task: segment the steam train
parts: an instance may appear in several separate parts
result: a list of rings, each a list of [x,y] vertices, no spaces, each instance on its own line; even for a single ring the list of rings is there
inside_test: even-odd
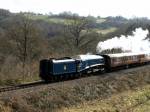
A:
[[[56,80],[72,78],[73,77],[79,77],[86,74],[98,72],[102,73],[106,72],[110,72],[113,70],[120,68],[127,68],[133,66],[141,65],[145,64],[150,63],[150,52],[145,52],[141,53],[127,53],[109,54],[102,55],[98,54],[94,55],[89,54],[85,55],[79,55],[72,57],[67,57],[56,59],[53,58],[49,59],[44,59],[40,61],[40,74],[39,74],[41,78],[42,79],[46,81]]]

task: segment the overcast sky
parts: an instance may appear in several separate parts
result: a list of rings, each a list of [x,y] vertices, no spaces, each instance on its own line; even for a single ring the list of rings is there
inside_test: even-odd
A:
[[[130,18],[135,17],[146,17],[150,18],[150,0],[0,0],[0,8],[8,9],[12,12],[17,12],[24,11],[28,12],[28,11],[37,13],[41,13],[45,14],[51,12],[55,14],[57,14],[64,11],[70,11],[74,13],[78,13],[79,15],[88,16],[86,15],[99,16],[105,17],[108,16],[117,16],[119,15]]]

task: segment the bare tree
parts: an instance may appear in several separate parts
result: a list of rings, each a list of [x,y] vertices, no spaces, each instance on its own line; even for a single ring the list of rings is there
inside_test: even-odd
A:
[[[83,38],[86,33],[84,32],[88,32],[88,24],[89,22],[86,18],[82,17],[84,18],[76,17],[76,16],[72,18],[73,19],[69,21],[65,32],[69,32],[67,34],[69,33],[72,38],[73,38],[75,43],[74,43],[76,47],[79,47],[80,42]]]
[[[92,27],[93,20],[92,20],[88,18],[82,17],[78,17],[74,16],[76,17],[72,17],[72,19],[70,19],[67,23],[67,27],[65,29],[65,35],[64,35],[65,37],[64,41],[66,41],[66,43],[68,46],[67,50],[71,51],[70,53],[74,55],[80,53],[94,52],[95,54],[96,50],[96,46],[102,36],[102,35],[98,33],[94,30],[91,29]]]
[[[15,54],[22,63],[22,67],[24,68],[27,62],[30,62],[37,54],[38,50],[37,48],[38,44],[38,40],[39,34],[38,30],[35,25],[33,21],[30,19],[22,15],[17,16],[12,18],[13,19],[9,22],[11,22],[11,26],[7,26],[7,35],[10,39],[11,44],[15,45],[14,46],[14,56]]]

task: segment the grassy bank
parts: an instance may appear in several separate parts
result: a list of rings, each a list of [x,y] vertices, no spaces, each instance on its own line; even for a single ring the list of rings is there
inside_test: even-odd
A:
[[[62,111],[67,112],[65,111],[72,112],[85,112],[83,111],[88,112],[109,112],[114,111],[118,112],[125,111],[132,111],[133,108],[137,106],[138,107],[134,109],[142,109],[140,106],[143,104],[146,105],[145,104],[149,105],[150,91],[150,71],[149,73],[150,66],[146,66],[148,67],[143,67],[138,69],[132,70],[127,70],[128,72],[121,71],[101,76],[94,76],[75,80],[53,84],[37,87],[20,91],[13,92],[9,92],[5,94],[1,94],[0,97],[0,108],[2,112],[36,112],[58,112]],[[144,109],[148,109],[148,107],[145,107]],[[8,111],[3,111],[6,109]]]
[[[150,85],[146,86],[144,86],[139,88],[135,88],[137,89],[133,91],[130,90],[114,95],[109,98],[102,100],[97,100],[90,102],[85,102],[79,105],[71,107],[72,108],[66,108],[61,111],[66,112],[149,112],[150,110]]]

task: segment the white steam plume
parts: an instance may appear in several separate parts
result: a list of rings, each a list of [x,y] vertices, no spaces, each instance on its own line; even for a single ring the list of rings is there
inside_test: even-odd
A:
[[[141,28],[137,28],[134,32],[133,30],[133,35],[131,36],[126,36],[122,35],[122,36],[118,38],[119,37],[115,37],[111,39],[107,40],[103,42],[99,42],[97,46],[97,52],[99,52],[99,53],[104,50],[115,48],[120,48],[125,52],[127,51],[134,52],[149,51],[150,49],[150,41],[144,39],[146,38],[148,33],[149,33],[148,30],[144,30]]]

